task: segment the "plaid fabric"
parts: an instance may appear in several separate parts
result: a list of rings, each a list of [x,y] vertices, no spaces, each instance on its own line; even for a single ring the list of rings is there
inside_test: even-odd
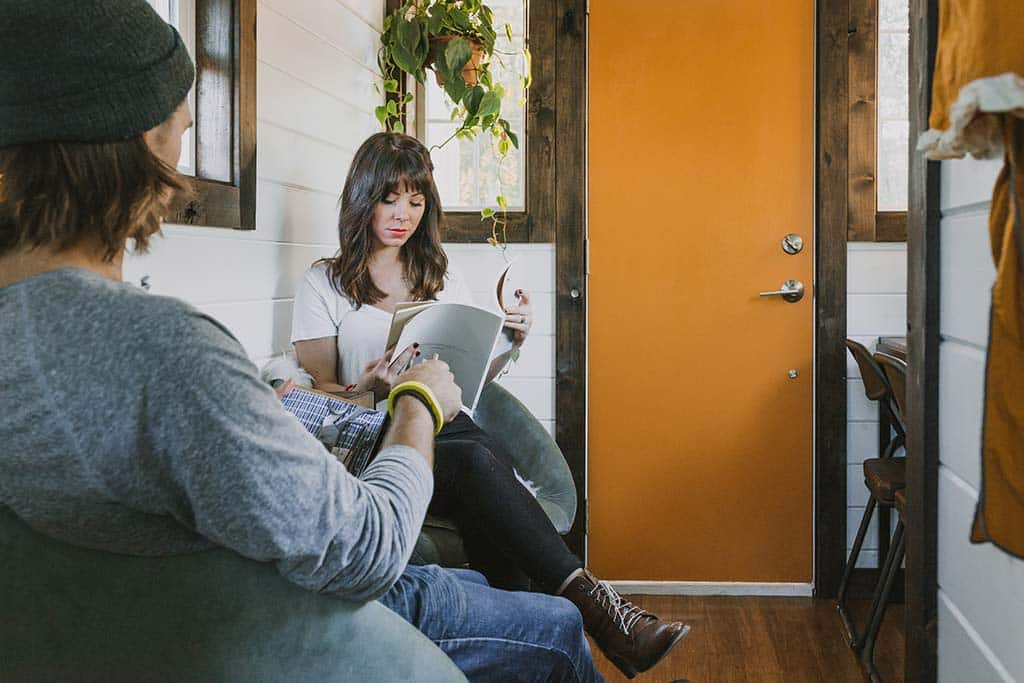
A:
[[[295,416],[306,429],[320,440],[330,452],[336,456],[351,474],[358,478],[372,459],[384,429],[386,413],[360,406],[344,401],[301,389],[295,389],[287,394],[282,401],[284,408]]]

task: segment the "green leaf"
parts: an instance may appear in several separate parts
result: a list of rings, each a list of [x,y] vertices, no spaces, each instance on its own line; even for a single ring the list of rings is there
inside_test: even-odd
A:
[[[397,114],[397,103],[393,100],[388,100],[386,104],[386,109],[388,114],[395,115]]]
[[[447,67],[450,72],[461,72],[463,68],[469,61],[472,55],[472,49],[469,41],[461,37],[457,37],[449,42],[444,51],[445,55],[445,62]]]
[[[400,21],[396,26],[396,43],[402,45],[411,53],[415,53],[416,49],[419,45],[421,40],[421,36],[420,23],[415,20],[409,21]]]
[[[385,106],[377,106],[375,109],[375,116],[381,124],[385,124],[388,117],[388,114]]]
[[[507,130],[508,139],[515,148],[519,150],[519,143],[517,134],[510,130]]]
[[[401,69],[407,73],[416,73],[420,68],[420,62],[418,62],[410,50],[406,48],[403,44],[396,42],[392,49],[392,56],[396,65]]]
[[[481,213],[482,220],[494,216],[494,210],[490,208],[484,208]]]
[[[480,104],[478,114],[482,117],[493,114],[497,114],[500,110],[501,103],[500,98],[494,91],[485,93]]]
[[[383,82],[384,91],[390,93],[394,93],[398,92],[398,81],[394,79],[388,79]]]
[[[509,23],[505,23],[505,33],[509,41],[513,41],[512,31],[511,27]]]
[[[440,32],[444,21],[447,16],[447,9],[442,5],[435,5],[431,8],[427,26],[430,35],[438,35]]]
[[[414,97],[413,93],[409,92],[407,92],[402,98],[402,104],[406,104],[410,102],[414,99]]]
[[[528,89],[532,83],[532,56],[529,49],[524,48],[523,52],[525,60],[524,69],[525,73],[523,79],[523,88]]]
[[[444,89],[453,102],[457,102],[461,101],[466,91],[467,87],[460,73],[451,74],[445,83]]]
[[[505,197],[499,194],[496,198],[497,203],[502,210],[507,211],[507,201]]]
[[[468,112],[471,116],[476,116],[479,110],[481,101],[484,96],[484,89],[478,85],[468,90],[462,100],[465,105]]]
[[[472,26],[470,22],[468,13],[461,9],[452,8],[448,13],[448,17],[453,25],[459,29],[468,33],[472,31]]]
[[[391,127],[394,132],[404,133],[404,126],[401,120],[396,119]]]
[[[498,142],[498,150],[500,155],[504,156],[508,154],[510,147],[510,140],[506,138],[502,139]]]

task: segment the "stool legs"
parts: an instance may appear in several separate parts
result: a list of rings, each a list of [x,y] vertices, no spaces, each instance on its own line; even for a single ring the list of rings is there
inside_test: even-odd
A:
[[[883,618],[894,581],[904,557],[905,548],[904,525],[901,518],[898,522],[894,532],[890,549],[887,554],[877,590],[873,600],[869,614],[869,623],[863,641],[863,649],[861,653],[861,661],[873,682],[880,682],[881,680],[873,661],[874,647]]]
[[[858,650],[860,645],[859,638],[846,604],[846,594],[850,578],[855,567],[877,502],[872,495],[868,501],[852,548],[839,587],[837,597],[837,605],[839,613],[847,632],[848,641],[851,648]]]

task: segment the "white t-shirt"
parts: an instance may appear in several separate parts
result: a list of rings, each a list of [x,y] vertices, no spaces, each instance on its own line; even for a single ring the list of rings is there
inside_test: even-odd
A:
[[[368,304],[356,308],[350,301],[335,290],[327,275],[327,265],[319,262],[305,272],[298,286],[294,302],[291,342],[336,336],[339,362],[339,383],[343,385],[356,383],[368,362],[382,357],[393,314]],[[444,288],[436,294],[437,301],[476,304],[465,281],[457,271],[449,268]]]

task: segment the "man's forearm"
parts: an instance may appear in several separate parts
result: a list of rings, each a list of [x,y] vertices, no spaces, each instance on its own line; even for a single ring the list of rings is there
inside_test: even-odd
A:
[[[428,464],[433,468],[434,456],[434,419],[427,407],[415,397],[406,395],[398,397],[396,401],[391,425],[385,437],[383,446],[402,445],[412,447],[424,456]]]

